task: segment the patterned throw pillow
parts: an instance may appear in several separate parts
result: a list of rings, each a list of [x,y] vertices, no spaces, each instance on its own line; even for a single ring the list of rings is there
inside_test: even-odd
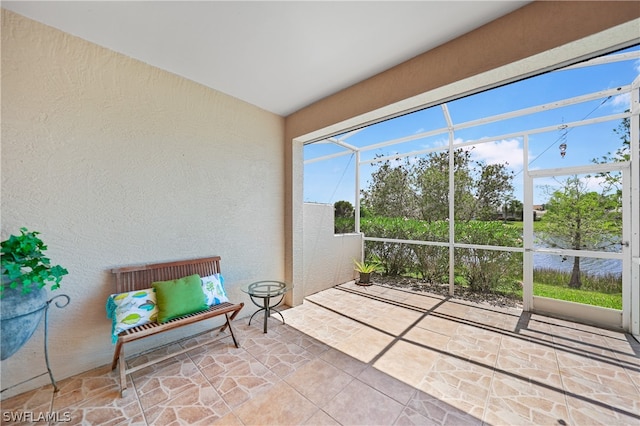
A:
[[[112,319],[112,340],[114,344],[117,340],[118,334],[125,330],[141,325],[157,321],[158,311],[156,299],[156,294],[152,288],[142,290],[116,294],[112,294],[107,300],[106,309],[108,318]]]
[[[229,300],[225,291],[224,286],[224,279],[222,275],[218,273],[205,277],[202,277],[202,287],[206,297],[206,303],[210,306],[219,304],[224,302],[228,302]]]

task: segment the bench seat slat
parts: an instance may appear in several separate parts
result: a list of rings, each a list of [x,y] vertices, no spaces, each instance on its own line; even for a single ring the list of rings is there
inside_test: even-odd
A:
[[[168,330],[195,323],[206,319],[213,318],[222,314],[234,312],[239,310],[239,305],[226,302],[218,305],[213,305],[207,310],[182,316],[171,320],[165,323],[149,323],[131,328],[122,332],[118,336],[118,340],[123,342],[129,342]]]

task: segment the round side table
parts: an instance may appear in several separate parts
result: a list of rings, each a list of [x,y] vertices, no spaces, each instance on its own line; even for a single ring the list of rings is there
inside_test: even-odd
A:
[[[282,303],[286,293],[291,290],[294,286],[284,282],[269,280],[255,282],[242,286],[241,290],[249,295],[254,305],[260,308],[252,314],[249,321],[249,325],[256,314],[264,311],[264,317],[263,332],[267,334],[267,321],[272,312],[279,314],[284,324],[284,318],[280,312],[275,308]],[[280,297],[274,304],[271,299]]]

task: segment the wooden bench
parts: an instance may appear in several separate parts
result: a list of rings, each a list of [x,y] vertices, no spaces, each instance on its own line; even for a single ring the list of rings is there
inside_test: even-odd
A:
[[[226,337],[231,337],[236,348],[240,347],[231,329],[231,322],[237,315],[243,307],[244,303],[234,304],[227,302],[213,305],[206,310],[176,318],[165,323],[152,323],[141,325],[118,333],[112,365],[112,371],[119,365],[121,396],[125,397],[127,386],[126,375],[175,356]],[[134,341],[166,331],[216,317],[224,314],[226,320],[215,338],[130,368],[127,368],[124,349],[125,344]],[[220,256],[172,262],[123,267],[112,269],[115,279],[116,293],[144,290],[152,287],[153,282],[177,279],[194,274],[199,274],[202,278],[220,272]],[[207,330],[195,335],[204,334],[211,330]],[[223,333],[228,326],[229,334]],[[195,337],[191,336],[184,339]]]

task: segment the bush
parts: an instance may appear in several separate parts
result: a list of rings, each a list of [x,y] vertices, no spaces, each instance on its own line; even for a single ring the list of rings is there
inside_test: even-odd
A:
[[[415,268],[416,272],[420,274],[425,281],[437,283],[447,282],[449,270],[449,249],[446,247],[442,247],[426,245],[411,245],[414,254],[416,262]]]
[[[448,281],[449,266],[449,250],[447,247],[428,245],[419,245],[415,244],[410,246],[414,254],[416,263],[414,268],[426,281],[433,282],[444,282]],[[413,239],[421,241],[431,241],[444,242],[448,241],[449,223],[445,221],[436,221],[431,223],[425,222],[421,222],[413,225]]]
[[[459,266],[459,271],[465,278],[471,290],[481,292],[494,292],[498,287],[511,286],[516,282],[522,279],[522,254],[520,253],[481,249],[456,249],[456,262]]]
[[[456,249],[456,262],[461,272],[466,278],[470,288],[475,291],[490,292],[501,286],[510,285],[515,281],[521,280],[522,274],[522,254],[514,252],[470,248],[468,249]],[[519,245],[521,237],[519,230],[496,221],[472,221],[456,223],[456,241],[468,244],[477,244],[515,247]]]
[[[351,233],[355,232],[355,222],[353,218],[341,217],[335,217],[334,222],[334,233],[337,234]]]
[[[386,274],[395,275],[406,273],[421,275],[426,281],[448,281],[449,256],[448,247],[416,244],[407,244],[367,241],[364,248],[367,252],[380,258]],[[462,279],[475,291],[494,291],[497,287],[510,286],[515,282],[521,280],[522,257],[521,253],[481,249],[457,249],[456,254],[456,268]],[[361,230],[369,237],[423,241],[448,242],[449,224],[446,220],[429,222],[411,219],[375,217],[364,219],[361,223]],[[467,222],[457,222],[455,227],[456,241],[464,243],[516,247],[521,245],[521,237],[519,229],[505,225],[501,222],[483,221],[471,221]]]
[[[380,263],[386,275],[398,275],[410,271],[414,263],[413,253],[407,244],[370,241],[365,241],[365,252],[380,259]],[[373,217],[374,218],[363,219],[361,223],[361,229],[368,237],[377,237],[395,239],[411,239],[410,227],[405,219],[397,218]]]

